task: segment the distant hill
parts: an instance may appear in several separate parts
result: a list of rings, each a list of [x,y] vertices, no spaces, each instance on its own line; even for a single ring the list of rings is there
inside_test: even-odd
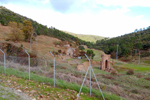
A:
[[[97,40],[101,40],[105,38],[105,37],[93,35],[87,35],[81,34],[77,34],[70,32],[64,31],[64,32],[72,35],[76,37],[77,37],[82,40],[91,42],[96,43]]]

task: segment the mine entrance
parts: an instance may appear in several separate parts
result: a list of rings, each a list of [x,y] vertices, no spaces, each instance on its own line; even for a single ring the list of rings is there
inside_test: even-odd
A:
[[[106,59],[105,63],[105,67],[106,69],[108,65],[108,61]]]

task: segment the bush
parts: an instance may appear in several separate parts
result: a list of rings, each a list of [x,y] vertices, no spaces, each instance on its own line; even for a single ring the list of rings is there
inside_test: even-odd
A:
[[[138,94],[138,90],[134,89],[130,92],[137,94]]]
[[[55,51],[51,52],[55,55],[58,55],[58,52]]]
[[[92,58],[93,59],[95,55],[93,51],[94,50],[87,50],[86,54]]]
[[[0,20],[0,22],[3,26],[5,24],[4,20]]]
[[[7,24],[11,27],[11,31],[8,35],[8,38],[13,41],[19,41],[24,40],[24,34],[22,30],[20,29],[19,28],[18,24],[15,22],[10,22]],[[21,23],[20,25],[22,25]]]
[[[77,47],[80,49],[78,50],[84,50],[86,49],[82,46]]]
[[[117,75],[117,71],[113,70],[111,73],[111,75]]]
[[[131,69],[132,70],[128,70],[126,74],[129,75],[133,75],[134,73],[135,72]]]
[[[61,50],[58,50],[58,53],[61,53]]]
[[[60,45],[60,41],[56,41],[52,43],[54,43],[54,45]]]

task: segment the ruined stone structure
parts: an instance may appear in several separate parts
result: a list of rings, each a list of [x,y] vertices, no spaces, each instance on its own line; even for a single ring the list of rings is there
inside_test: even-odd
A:
[[[102,54],[101,57],[100,68],[101,70],[110,71],[111,69],[110,62],[110,58],[111,56],[110,55]]]
[[[74,56],[75,48],[68,48],[67,53],[66,52],[67,56],[69,56],[73,57]]]

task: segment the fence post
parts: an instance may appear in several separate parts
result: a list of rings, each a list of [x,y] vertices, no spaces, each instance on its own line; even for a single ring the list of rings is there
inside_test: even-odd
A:
[[[24,51],[26,52],[28,56],[28,60],[29,68],[29,81],[30,79],[30,56],[26,50]]]
[[[4,55],[4,72],[6,76],[6,59],[5,54],[0,48],[1,51]]]
[[[141,53],[139,49],[139,60],[138,64],[140,64],[140,53]]]
[[[89,68],[90,80],[90,97],[91,95],[91,64],[90,60],[86,54],[85,55],[89,61],[89,66],[90,70]]]
[[[118,47],[119,45],[117,43],[117,49],[116,56],[116,60],[118,60]]]
[[[89,66],[86,73],[83,81],[79,92],[77,95],[77,100],[78,100],[79,97],[83,86],[85,80],[88,73],[89,68],[90,70],[91,71],[92,70],[94,76],[100,91],[102,96],[103,100],[105,100],[104,96],[101,90],[98,82],[92,67],[91,64],[90,60],[86,54],[85,55],[89,61]],[[90,96],[91,94],[91,78],[90,80]],[[90,73],[90,79],[91,77],[91,72]]]
[[[51,51],[49,51],[50,53],[53,57],[54,58],[53,61],[54,73],[54,88],[55,86],[55,58],[53,54],[52,55]]]

